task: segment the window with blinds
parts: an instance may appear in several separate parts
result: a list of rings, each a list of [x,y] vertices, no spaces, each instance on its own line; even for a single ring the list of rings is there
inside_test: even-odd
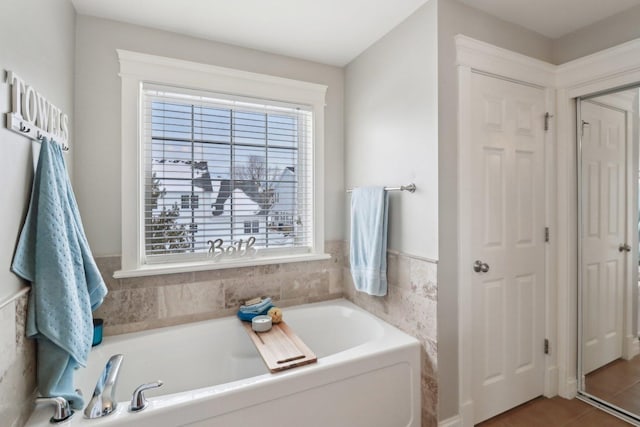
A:
[[[312,138],[313,120],[311,108],[307,106],[148,84],[143,84],[142,91],[144,178],[144,251],[146,262],[151,263],[172,259],[213,257],[217,260],[232,259],[247,255],[304,253],[311,251],[313,234],[312,185]]]

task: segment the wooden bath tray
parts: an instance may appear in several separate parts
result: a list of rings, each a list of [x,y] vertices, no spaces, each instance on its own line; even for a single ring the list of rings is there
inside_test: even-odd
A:
[[[283,320],[278,324],[274,324],[271,330],[259,333],[252,330],[251,322],[241,322],[258,350],[262,358],[269,369],[272,373],[281,371],[308,364],[317,362],[317,357],[304,343],[288,326]]]

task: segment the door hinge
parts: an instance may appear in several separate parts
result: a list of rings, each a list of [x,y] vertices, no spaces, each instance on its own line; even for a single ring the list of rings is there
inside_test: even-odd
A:
[[[549,340],[548,339],[544,339],[544,354],[549,354],[550,352],[549,344]]]
[[[554,117],[553,115],[548,112],[546,112],[544,116],[544,131],[548,131],[549,129],[549,122],[550,118]]]
[[[545,237],[545,242],[549,242],[550,240],[550,231],[549,227],[545,227],[544,235]]]

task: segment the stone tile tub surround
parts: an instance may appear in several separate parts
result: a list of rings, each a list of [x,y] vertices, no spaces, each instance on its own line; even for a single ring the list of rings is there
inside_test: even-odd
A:
[[[258,296],[270,296],[275,304],[282,307],[343,297],[344,241],[327,241],[324,250],[332,256],[329,260],[277,264],[251,267],[235,268],[121,279],[113,279],[113,272],[120,268],[120,257],[97,257],[96,260],[110,292],[93,316],[105,319],[104,335],[112,335],[161,327],[232,315],[244,300]]]
[[[28,295],[28,291],[0,308],[0,323],[3,327],[0,331],[0,424],[4,427],[19,427],[24,425],[32,410],[33,401],[36,391],[36,370],[35,341],[26,338],[26,319]]]
[[[388,250],[387,260],[388,276],[388,294],[382,298],[355,291],[349,269],[348,248],[345,244],[344,289],[345,297],[361,307],[418,339],[422,343],[421,356],[422,362],[421,371],[422,399],[422,427],[434,427],[438,426],[437,417],[437,301],[437,262]]]

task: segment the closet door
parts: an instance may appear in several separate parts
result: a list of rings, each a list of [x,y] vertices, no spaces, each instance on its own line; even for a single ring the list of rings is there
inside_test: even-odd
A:
[[[545,97],[542,89],[472,73],[471,135],[472,143],[471,193],[473,210],[465,214],[472,216],[472,268],[473,369],[472,387],[475,423],[479,422],[541,395],[544,387],[544,320],[545,258],[544,131]]]
[[[622,356],[623,329],[623,302],[625,262],[626,252],[620,250],[620,245],[626,241],[625,175],[626,125],[625,112],[585,100],[581,105],[581,115],[583,122],[581,144],[582,186],[581,208],[582,216],[582,271],[583,345],[583,375],[588,373]]]

